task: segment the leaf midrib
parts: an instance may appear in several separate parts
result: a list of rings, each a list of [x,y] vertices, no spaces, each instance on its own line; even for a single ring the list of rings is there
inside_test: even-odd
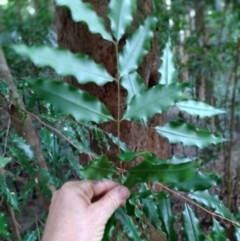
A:
[[[157,91],[159,91],[158,95],[159,94],[159,96],[157,95],[155,96],[157,97],[152,100],[148,102],[144,105],[140,106],[142,107],[137,108],[133,111],[130,112],[130,117],[134,115],[136,113],[142,110],[142,109],[146,109],[147,107],[153,103],[157,103],[155,102],[159,103],[159,101],[160,101],[166,96],[172,94],[173,91],[175,94],[176,90],[175,88],[175,90],[171,90],[167,93],[163,95],[161,95],[161,98],[159,98],[160,94],[160,91],[163,92],[162,90],[164,89],[162,89]],[[146,94],[149,94],[150,91],[151,93],[151,89],[149,89],[146,91],[149,93]],[[127,117],[129,116],[128,114]]]
[[[87,108],[79,104],[78,106],[76,103],[77,102],[68,101],[70,100],[63,97],[65,95],[61,95],[61,96],[51,92],[50,91],[43,88],[40,88],[46,92],[51,94],[52,95],[59,97],[59,96],[63,99],[70,103],[74,103],[72,104],[78,107],[80,106],[80,108],[82,108],[88,111],[88,112],[92,112],[97,115],[101,117],[107,118],[107,119],[111,120],[113,119],[105,115],[102,115],[102,114],[95,111],[91,111],[91,109],[87,109]],[[77,90],[76,92],[78,92]]]

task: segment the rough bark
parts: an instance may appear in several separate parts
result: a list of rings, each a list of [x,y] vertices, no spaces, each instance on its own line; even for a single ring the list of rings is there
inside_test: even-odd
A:
[[[199,38],[200,38],[199,41],[202,41],[202,45],[205,46],[206,42],[205,35],[205,5],[204,1],[198,1],[194,3],[195,11],[195,30]],[[205,100],[206,80],[205,75],[202,68],[200,66],[199,73],[198,77],[199,76],[196,81],[197,96],[198,100],[202,101],[206,101]],[[200,56],[196,57],[199,58],[199,57]]]
[[[82,53],[91,56],[95,61],[95,62],[103,64],[108,71],[112,76],[116,76],[116,59],[115,50],[113,44],[102,39],[100,35],[90,33],[86,25],[82,23],[76,23],[72,21],[69,10],[62,8],[57,8],[56,13],[56,21],[58,33],[58,41],[60,46],[70,49],[73,53]],[[148,130],[138,123],[126,121],[121,122],[121,134],[120,139],[126,143],[130,150],[140,150],[144,149],[154,153],[160,158],[167,158],[169,153],[167,141],[161,138],[152,130]],[[71,77],[67,77],[66,81],[82,89],[87,90],[91,94],[98,97],[103,102],[114,117],[117,118],[117,87],[116,83],[109,83],[102,87],[100,87],[92,83],[84,85],[80,85]],[[152,47],[150,53],[145,57],[143,62],[138,71],[145,81],[146,86],[152,86],[156,84],[159,76],[157,69],[160,63],[159,58],[159,52],[156,35],[152,42]],[[144,1],[144,5],[140,0],[138,2],[138,11],[135,17],[133,26],[130,29],[126,35],[125,38],[135,30],[152,8],[151,1]],[[88,2],[92,4],[96,10],[98,14],[104,18],[109,28],[109,21],[106,17],[106,13],[108,1],[89,0]],[[109,122],[99,126],[106,131],[117,135],[117,127],[115,122]],[[157,115],[149,121],[149,127],[153,124],[158,125],[162,125],[165,121],[165,115]],[[110,151],[106,150],[106,154],[114,161],[117,151],[117,147],[111,147]],[[125,99],[126,93],[124,89],[121,89],[121,115],[125,108]],[[96,151],[99,151],[97,145],[93,144],[92,148]],[[124,37],[120,42],[120,45],[125,43]],[[89,160],[82,160],[84,165]]]

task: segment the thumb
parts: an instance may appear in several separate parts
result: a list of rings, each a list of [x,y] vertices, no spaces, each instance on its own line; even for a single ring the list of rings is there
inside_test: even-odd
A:
[[[126,187],[122,186],[118,186],[116,187],[115,187],[106,193],[103,197],[93,204],[91,205],[95,207],[94,208],[98,213],[101,212],[101,216],[103,220],[104,218],[106,222],[112,215],[116,210],[119,207],[124,204],[127,199],[129,196],[129,191]]]

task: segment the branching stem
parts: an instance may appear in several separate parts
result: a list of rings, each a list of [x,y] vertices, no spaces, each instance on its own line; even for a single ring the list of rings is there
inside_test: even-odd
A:
[[[162,187],[162,188],[171,193],[174,194],[174,195],[179,197],[189,203],[197,207],[205,212],[209,214],[213,217],[217,217],[221,219],[229,222],[234,225],[238,227],[240,227],[240,224],[237,222],[231,220],[227,218],[213,212],[212,212],[205,208],[193,201],[188,198],[183,196],[175,191],[169,188],[163,184],[162,183],[158,183],[156,184]]]
[[[121,122],[121,91],[120,80],[121,78],[119,72],[119,64],[118,59],[119,53],[118,46],[118,42],[115,42],[116,59],[117,75],[116,73],[117,87],[117,121],[117,128],[118,146],[118,153],[121,153],[120,144],[121,130],[120,126]],[[120,164],[120,169],[123,169],[123,166],[121,161]],[[122,184],[122,174],[120,171],[120,178]]]
[[[95,158],[99,158],[98,157],[96,154],[90,153],[80,148],[76,145],[63,134],[60,131],[53,127],[47,124],[43,121],[36,115],[32,113],[25,110],[21,110],[24,112],[28,114],[34,118],[40,123],[47,128],[55,133],[62,138],[72,146],[80,152],[84,153]]]

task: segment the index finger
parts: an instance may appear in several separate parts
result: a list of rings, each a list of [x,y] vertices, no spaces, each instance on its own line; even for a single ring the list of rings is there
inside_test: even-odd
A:
[[[87,198],[90,200],[94,199],[93,198],[101,195],[104,194],[109,191],[115,187],[119,185],[119,184],[113,181],[105,179],[104,179],[100,181],[93,181],[89,180],[77,182],[77,185],[79,189],[85,196]]]

